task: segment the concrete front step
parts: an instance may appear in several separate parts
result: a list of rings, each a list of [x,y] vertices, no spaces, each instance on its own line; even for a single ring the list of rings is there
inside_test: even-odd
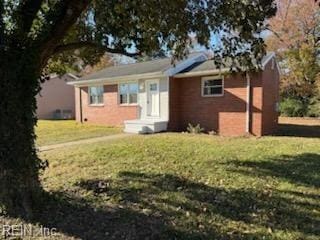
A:
[[[133,133],[144,134],[153,133],[162,132],[167,130],[168,121],[160,120],[141,120],[137,119],[139,120],[129,120],[124,122],[125,127],[124,132],[129,133]]]

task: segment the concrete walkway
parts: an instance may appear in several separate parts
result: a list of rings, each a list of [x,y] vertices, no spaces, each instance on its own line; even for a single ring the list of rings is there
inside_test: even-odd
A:
[[[41,152],[48,151],[60,148],[77,145],[94,143],[102,141],[113,140],[124,138],[130,136],[134,135],[133,134],[123,133],[119,134],[118,134],[100,137],[91,138],[87,139],[79,140],[68,142],[57,144],[44,146],[38,147],[38,150]]]

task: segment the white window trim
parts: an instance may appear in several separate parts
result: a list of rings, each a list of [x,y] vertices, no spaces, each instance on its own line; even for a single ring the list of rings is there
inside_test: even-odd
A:
[[[88,105],[94,107],[103,107],[104,105],[104,85],[91,85],[93,86],[88,86]],[[103,88],[103,92],[102,97],[103,103],[97,103],[99,104],[92,103],[91,105],[90,100],[90,95],[91,97],[90,88],[92,87],[101,87]]]
[[[216,75],[218,76],[212,76],[202,77],[201,82],[201,96],[204,97],[220,97],[224,96],[224,76],[220,75]],[[215,94],[205,95],[204,92],[204,82],[207,80],[219,80],[217,79],[222,79],[222,94]]]
[[[138,106],[139,98],[139,82],[137,81],[125,81],[127,82],[122,82],[118,83],[118,105],[123,106]],[[137,103],[121,103],[120,100],[120,85],[123,84],[133,84],[131,83],[136,83],[138,86],[137,99]],[[127,97],[129,100],[129,93],[127,93]]]

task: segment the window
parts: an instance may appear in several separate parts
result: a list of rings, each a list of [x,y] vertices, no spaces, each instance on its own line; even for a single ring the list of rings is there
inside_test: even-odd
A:
[[[150,91],[157,91],[157,85],[159,84],[155,83],[151,83],[153,84],[150,84]]]
[[[221,96],[223,95],[224,87],[224,80],[222,77],[216,78],[218,77],[207,77],[202,79],[202,96]]]
[[[136,104],[138,99],[138,83],[122,83],[124,84],[120,84],[119,90],[119,94],[120,104]]]
[[[104,87],[102,86],[92,86],[94,87],[89,87],[89,104],[92,105],[100,105],[104,104],[103,94],[104,92]]]

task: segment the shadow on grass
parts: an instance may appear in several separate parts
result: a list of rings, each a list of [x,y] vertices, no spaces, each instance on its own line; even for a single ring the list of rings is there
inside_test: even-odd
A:
[[[58,231],[77,238],[86,239],[218,239],[261,239],[272,235],[267,229],[299,232],[306,235],[320,234],[320,223],[313,209],[319,209],[319,202],[312,204],[304,199],[298,202],[291,198],[297,194],[295,193],[274,191],[270,189],[257,190],[253,189],[227,189],[210,186],[170,174],[157,174],[134,172],[120,172],[117,178],[108,180],[100,179],[94,179],[82,181],[75,186],[80,191],[85,191],[92,194],[90,198],[82,199],[60,193],[55,193],[49,196],[48,204],[37,217],[36,221],[48,227],[56,227]],[[117,203],[113,206],[107,203],[108,199],[112,199]],[[314,201],[318,196],[308,196],[308,200]],[[244,223],[248,225],[248,230],[238,226]]]
[[[285,124],[279,124],[278,127],[278,131],[277,135],[280,136],[289,136],[300,137],[315,138],[319,138],[320,136],[320,126],[310,125],[305,125]]]
[[[270,159],[262,161],[231,161],[226,164],[234,166],[230,168],[234,171],[240,172],[246,174],[264,176],[270,176],[285,180],[298,185],[303,185],[309,187],[320,188],[320,154],[306,153],[304,154],[296,155],[292,156],[288,155],[284,155],[275,159]]]

